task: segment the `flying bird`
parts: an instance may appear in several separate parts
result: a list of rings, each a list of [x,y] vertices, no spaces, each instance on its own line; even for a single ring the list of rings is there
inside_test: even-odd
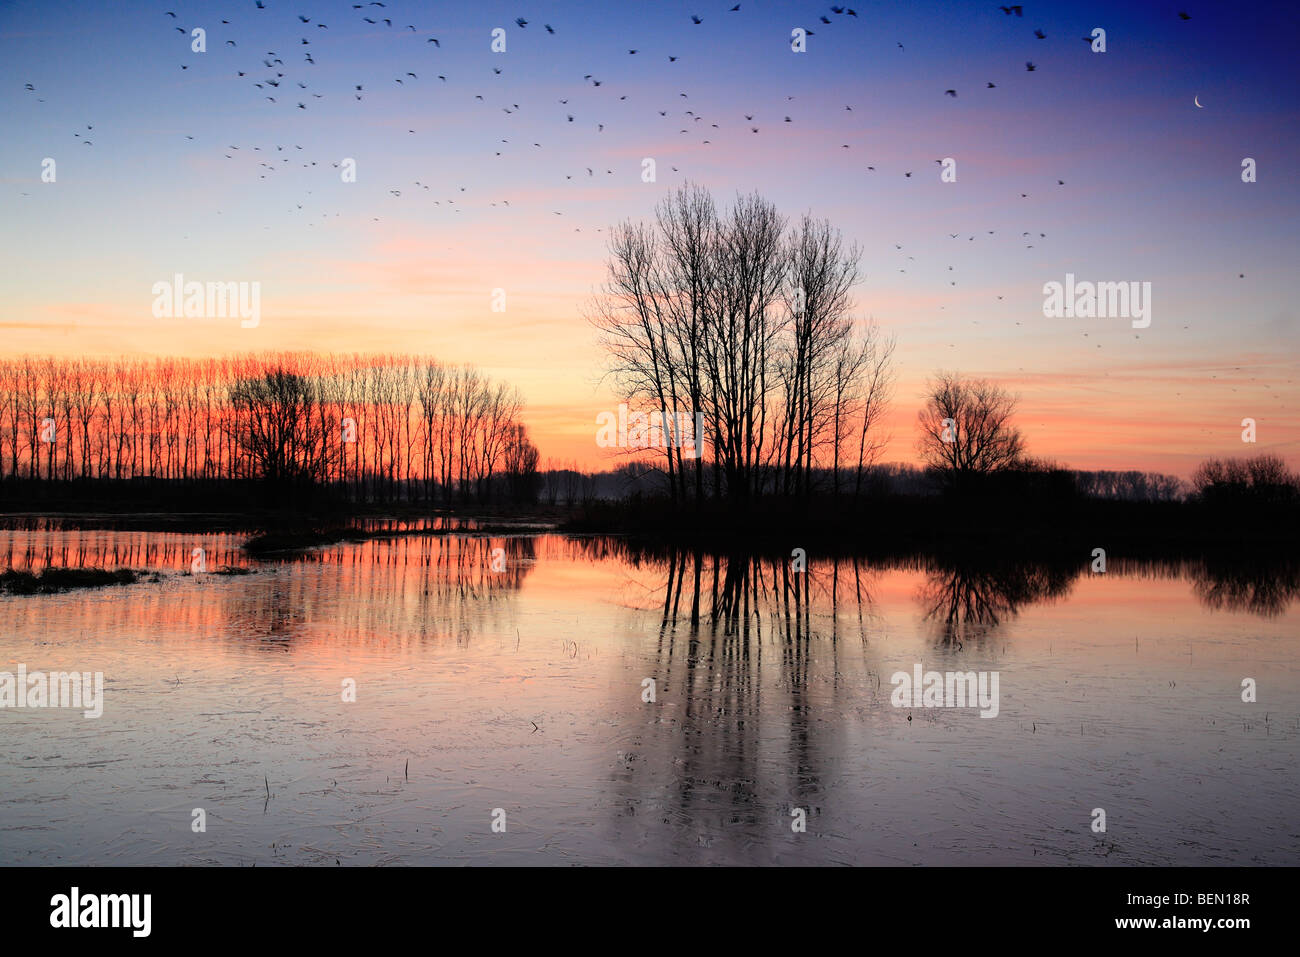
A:
[[[1047,38],[1045,34],[1041,29],[1035,29],[1034,33],[1036,38],[1041,39]]]
[[[694,24],[698,25],[702,23],[702,18],[696,15],[691,15],[691,19]]]
[[[1036,66],[1030,61],[1026,61],[1026,67],[1027,71],[1032,72],[1036,70]]]

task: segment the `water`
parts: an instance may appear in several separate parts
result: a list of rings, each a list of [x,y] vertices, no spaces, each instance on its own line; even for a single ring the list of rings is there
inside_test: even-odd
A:
[[[1106,574],[1029,565],[960,570],[917,561],[884,565],[811,559],[807,579],[778,562],[633,556],[612,540],[535,536],[418,536],[329,547],[295,561],[253,562],[237,550],[242,536],[42,527],[0,530],[0,567],[131,567],[159,573],[132,586],[0,599],[0,669],[103,671],[104,716],[59,709],[0,709],[0,864],[646,864],[1294,864],[1300,861],[1300,795],[1296,763],[1300,710],[1295,571],[1111,562]],[[973,709],[893,707],[891,676],[920,662],[926,670],[999,672],[999,716],[988,720]],[[204,548],[208,569],[247,568],[248,575],[189,574],[193,548]],[[1242,678],[1258,681],[1258,702],[1242,702]],[[1093,808],[1106,810],[1106,833],[1093,833]],[[792,808],[806,813],[806,833],[792,830]],[[205,810],[206,832],[192,830],[194,808]],[[654,678],[655,702],[643,701],[644,678]],[[342,700],[345,680],[356,681],[356,702]],[[505,811],[505,833],[492,831],[495,809]]]

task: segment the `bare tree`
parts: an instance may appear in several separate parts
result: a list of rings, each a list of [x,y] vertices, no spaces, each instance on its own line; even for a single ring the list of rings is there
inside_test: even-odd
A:
[[[721,214],[706,191],[688,183],[657,206],[654,225],[625,223],[613,229],[609,247],[609,278],[590,315],[610,364],[607,372],[628,402],[646,401],[675,424],[680,412],[703,418],[703,434],[694,437],[698,455],[689,463],[679,434],[664,444],[664,462],[671,498],[678,502],[705,497],[704,469],[712,469],[712,496],[743,502],[768,492],[797,497],[810,494],[814,470],[830,464],[838,488],[840,464],[852,461],[855,437],[859,472],[873,461],[885,444],[877,426],[889,395],[892,343],[883,342],[872,324],[859,336],[850,292],[858,280],[859,251],[827,223],[805,215],[787,236],[785,222],[771,203],[756,194],[741,195]]]
[[[859,439],[854,487],[855,495],[861,495],[864,471],[876,464],[890,437],[880,435],[880,425],[892,395],[895,381],[891,360],[897,343],[894,337],[884,337],[875,322],[869,322],[863,334],[864,369],[862,378]]]
[[[918,414],[919,437],[917,447],[925,462],[950,482],[959,483],[969,476],[989,473],[1015,466],[1025,453],[1022,433],[1012,422],[1017,403],[1017,398],[985,379],[965,379],[956,373],[940,372],[927,385],[924,405]]]

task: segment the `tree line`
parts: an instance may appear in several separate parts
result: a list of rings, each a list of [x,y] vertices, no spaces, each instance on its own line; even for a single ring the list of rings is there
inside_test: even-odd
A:
[[[211,358],[85,359],[27,356],[0,361],[0,479],[33,481],[150,480],[221,483],[253,480],[279,488],[330,486],[354,501],[482,502],[500,492],[528,499],[535,493],[538,453],[520,419],[524,403],[518,390],[471,367],[450,365],[422,356],[282,352]]]

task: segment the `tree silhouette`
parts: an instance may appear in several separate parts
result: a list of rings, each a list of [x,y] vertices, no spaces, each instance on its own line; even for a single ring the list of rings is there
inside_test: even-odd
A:
[[[1014,396],[985,379],[965,379],[956,373],[940,372],[927,383],[925,404],[918,414],[919,435],[917,448],[928,466],[942,476],[948,485],[960,485],[968,478],[1014,467],[1022,462],[1024,451],[1023,435],[1011,422],[1018,402]]]

